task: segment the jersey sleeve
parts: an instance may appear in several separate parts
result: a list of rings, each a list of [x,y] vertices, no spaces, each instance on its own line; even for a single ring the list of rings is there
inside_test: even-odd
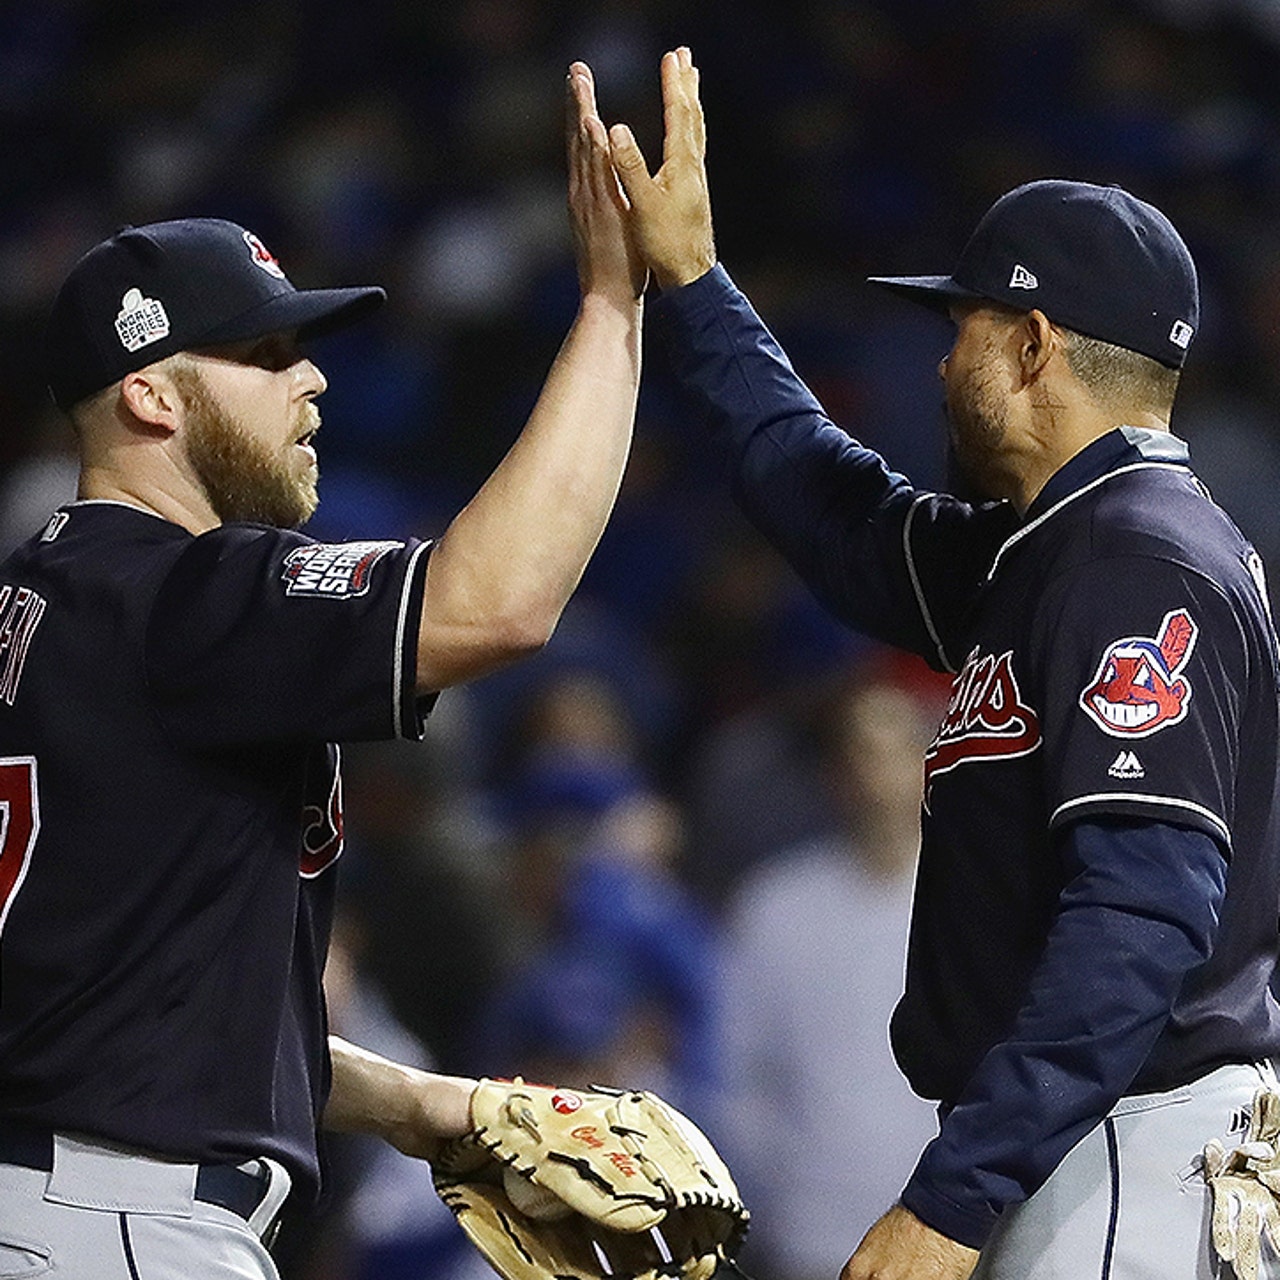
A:
[[[157,716],[174,740],[204,748],[279,741],[419,738],[432,701],[416,695],[416,646],[429,544],[413,541],[315,542],[295,532],[228,524],[196,538],[173,565],[153,599],[146,635],[147,680]]]
[[[1165,1025],[1187,975],[1205,962],[1213,947],[1226,887],[1226,866],[1217,841],[1202,832],[1160,822],[1109,819],[1074,823],[1062,832],[1057,847],[1067,878],[1051,932],[1013,1027],[982,1059],[955,1106],[945,1115],[937,1138],[927,1146],[902,1195],[902,1202],[930,1227],[980,1250],[1005,1209],[1037,1192],[1070,1149],[1101,1121],[1131,1085]]]
[[[1045,665],[1040,674],[1047,797],[1052,828],[1082,819],[1112,816],[1172,822],[1204,831],[1229,851],[1234,813],[1233,780],[1237,775],[1241,747],[1241,700],[1247,684],[1248,658],[1244,632],[1225,594],[1202,576],[1168,561],[1134,555],[1094,562],[1070,573],[1037,619],[1036,649]]]
[[[954,670],[964,655],[957,652],[973,598],[1000,543],[1012,532],[1017,519],[1006,503],[975,507],[954,498],[918,490],[834,423],[792,367],[788,357],[721,266],[692,284],[664,294],[654,312],[678,380],[699,406],[728,455],[734,495],[748,517],[790,562],[828,610],[858,631],[921,655],[934,666]]]

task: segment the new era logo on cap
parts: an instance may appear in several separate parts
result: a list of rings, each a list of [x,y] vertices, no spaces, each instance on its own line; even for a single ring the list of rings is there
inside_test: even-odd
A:
[[[1016,289],[1033,290],[1039,288],[1039,281],[1036,275],[1020,264],[1015,264],[1013,268],[1009,282],[1009,288]]]
[[[1178,320],[1173,323],[1168,339],[1176,346],[1185,350],[1189,345],[1195,331],[1193,327],[1184,320]]]

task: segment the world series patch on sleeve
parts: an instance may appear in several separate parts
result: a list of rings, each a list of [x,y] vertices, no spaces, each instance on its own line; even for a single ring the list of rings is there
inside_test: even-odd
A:
[[[730,1172],[706,1137],[689,1119],[654,1095],[644,1091],[574,1090],[527,1084],[518,1077],[513,1081],[482,1080],[472,1100],[473,1131],[445,1147],[432,1167],[437,1192],[490,1265],[507,1280],[600,1280],[604,1278],[708,1280],[721,1263],[730,1263],[750,1221]]]

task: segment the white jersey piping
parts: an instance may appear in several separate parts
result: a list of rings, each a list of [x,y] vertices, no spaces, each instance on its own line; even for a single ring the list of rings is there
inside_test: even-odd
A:
[[[120,507],[145,514],[168,523],[177,523],[153,510],[142,505],[121,500],[107,499],[78,499],[71,502],[61,504],[56,510],[67,510],[92,505],[103,505]]]
[[[1070,503],[1113,478],[1142,469],[1154,469],[1173,470],[1189,473],[1190,469],[1185,463],[1143,461],[1127,465],[1106,473],[1064,497],[1040,515],[1011,535],[997,551],[987,575],[988,583],[992,580],[1006,551]]]
[[[402,730],[401,710],[403,698],[404,654],[410,597],[412,593],[417,560],[433,544],[424,541],[412,553],[405,574],[399,607],[395,637],[395,649],[393,675],[393,721],[396,737],[409,737]]]
[[[1206,807],[1180,798],[1119,792],[1121,793],[1098,793],[1076,798],[1061,805],[1050,817],[1050,826],[1067,811],[1083,805],[1099,802],[1130,802],[1155,806],[1179,808],[1195,813],[1208,820],[1221,835],[1229,848],[1231,844],[1231,831],[1224,820]]]
[[[918,495],[910,506],[904,521],[902,536],[904,556],[909,577],[919,610],[930,638],[945,670],[954,675],[955,669],[949,661],[929,610],[917,571],[910,543],[910,534],[918,506],[925,501],[936,496],[931,491]]]

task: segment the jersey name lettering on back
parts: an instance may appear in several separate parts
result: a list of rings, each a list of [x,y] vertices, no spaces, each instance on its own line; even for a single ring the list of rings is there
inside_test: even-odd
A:
[[[30,644],[48,603],[39,594],[27,587],[15,588],[10,584],[0,584],[0,697],[9,707],[14,704]]]
[[[1038,714],[1023,700],[1013,668],[1012,649],[998,656],[980,654],[976,646],[953,681],[951,698],[937,734],[925,756],[925,803],[927,808],[933,778],[967,763],[1017,758],[1033,752],[1042,742]]]

